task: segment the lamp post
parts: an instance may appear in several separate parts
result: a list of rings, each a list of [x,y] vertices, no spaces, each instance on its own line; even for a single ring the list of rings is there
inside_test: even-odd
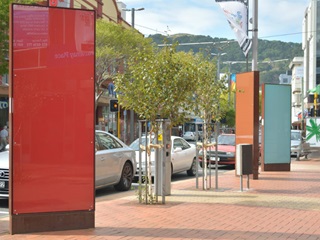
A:
[[[217,80],[221,79],[220,78],[220,56],[226,55],[228,53],[222,53],[218,52],[220,53],[215,54],[217,53],[211,53],[211,55],[216,55],[217,57]]]
[[[130,142],[131,144],[134,140],[134,111],[132,110],[130,110]],[[135,8],[127,9],[125,8],[122,10],[127,11],[131,11],[131,27],[134,28],[135,20],[135,11],[141,11],[145,9],[143,8]]]
[[[252,42],[252,71],[257,71],[258,69],[258,30],[258,0],[253,0],[253,19]]]
[[[135,18],[135,11],[141,11],[146,9],[144,8],[132,8],[130,9],[124,8],[123,11],[131,11],[131,27],[134,28]]]

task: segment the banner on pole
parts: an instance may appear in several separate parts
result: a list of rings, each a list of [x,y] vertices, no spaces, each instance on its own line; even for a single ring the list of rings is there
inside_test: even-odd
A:
[[[246,57],[252,45],[252,41],[253,40],[249,39],[247,32],[248,28],[248,9],[246,5],[243,0],[235,1],[237,0],[217,0],[215,1],[219,4],[223,11],[226,17],[229,24],[235,33],[236,37],[241,49],[243,52]]]

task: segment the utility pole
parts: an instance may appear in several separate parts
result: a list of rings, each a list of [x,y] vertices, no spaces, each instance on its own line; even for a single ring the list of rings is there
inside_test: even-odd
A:
[[[130,110],[130,142],[131,144],[134,140],[134,111],[132,110]],[[137,8],[133,8],[129,9],[122,9],[125,11],[131,11],[131,26],[134,30],[135,18],[135,11],[140,11],[144,10],[144,8],[140,8],[136,9]]]
[[[253,20],[252,39],[252,71],[257,71],[258,69],[257,60],[258,62],[258,0],[253,0]]]

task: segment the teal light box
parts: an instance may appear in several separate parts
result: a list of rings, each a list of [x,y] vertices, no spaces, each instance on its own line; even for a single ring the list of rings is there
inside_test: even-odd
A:
[[[290,142],[291,132],[291,85],[269,84],[265,84],[264,89],[264,102],[263,100],[264,108],[264,120],[263,118],[264,135],[263,139],[264,145],[264,164],[288,164],[291,160],[290,154],[291,140]]]

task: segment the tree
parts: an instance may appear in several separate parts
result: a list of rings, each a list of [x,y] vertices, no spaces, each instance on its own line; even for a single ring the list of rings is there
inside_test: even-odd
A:
[[[0,17],[1,21],[0,26],[0,76],[6,74],[8,74],[9,71],[8,66],[9,46],[9,8],[11,3],[20,3],[29,4],[37,2],[33,0],[3,0],[1,1],[0,10]]]
[[[159,51],[155,51],[151,54],[144,51],[137,52],[128,60],[128,71],[123,74],[119,74],[116,79],[116,90],[120,93],[118,97],[120,103],[124,108],[133,109],[142,118],[151,122],[152,130],[157,133],[157,128],[156,119],[160,117],[169,119],[172,125],[176,125],[185,121],[188,114],[193,113],[199,116],[207,122],[211,123],[212,118],[217,121],[221,119],[226,108],[226,101],[223,95],[225,87],[225,81],[216,81],[216,67],[214,63],[206,59],[201,54],[195,55],[191,52],[176,52],[176,45],[171,46],[166,46]],[[151,177],[149,173],[146,180],[149,181],[149,194],[151,190]],[[150,166],[150,160],[147,166]]]
[[[8,34],[9,30],[9,1],[4,1],[3,3],[2,1],[2,5],[0,8],[0,18],[2,22],[1,21],[0,28],[0,75],[7,74],[8,72],[8,60],[7,62],[8,54],[8,47],[9,49],[8,42],[9,38]]]
[[[97,20],[96,25],[96,103],[104,92],[104,88],[102,86],[106,80],[113,80],[113,79],[119,71],[121,66],[124,66],[126,59],[130,58],[136,51],[150,51],[152,48],[151,40],[143,37],[140,33],[133,29],[126,29],[120,25],[110,22],[103,20]]]
[[[134,110],[142,118],[151,122],[151,132],[154,132],[156,137],[158,130],[158,126],[156,122],[157,117],[168,118],[173,125],[183,122],[186,115],[192,107],[193,96],[196,86],[196,67],[194,64],[192,53],[176,52],[175,47],[168,46],[158,51],[154,50],[153,52],[143,51],[136,51],[129,60],[127,72],[123,74],[119,74],[116,79],[116,89],[118,93],[118,98],[120,103],[124,108]],[[148,174],[145,179],[147,182],[146,192],[149,198],[151,204],[154,198],[152,188],[151,165],[151,151],[144,149],[148,152],[147,163]],[[153,136],[150,132],[150,138]]]
[[[210,145],[210,140],[212,129],[211,130],[212,120],[216,123],[220,121],[224,116],[228,108],[227,92],[226,81],[224,80],[217,79],[217,73],[216,65],[210,60],[205,58],[202,54],[198,54],[195,59],[195,64],[198,68],[196,72],[197,83],[195,102],[195,113],[203,119],[203,140],[202,147],[204,154],[203,159],[206,159],[207,153],[207,149]],[[207,164],[203,164],[204,168],[204,189],[207,189]],[[218,131],[218,126],[219,125],[215,124],[215,131]]]

